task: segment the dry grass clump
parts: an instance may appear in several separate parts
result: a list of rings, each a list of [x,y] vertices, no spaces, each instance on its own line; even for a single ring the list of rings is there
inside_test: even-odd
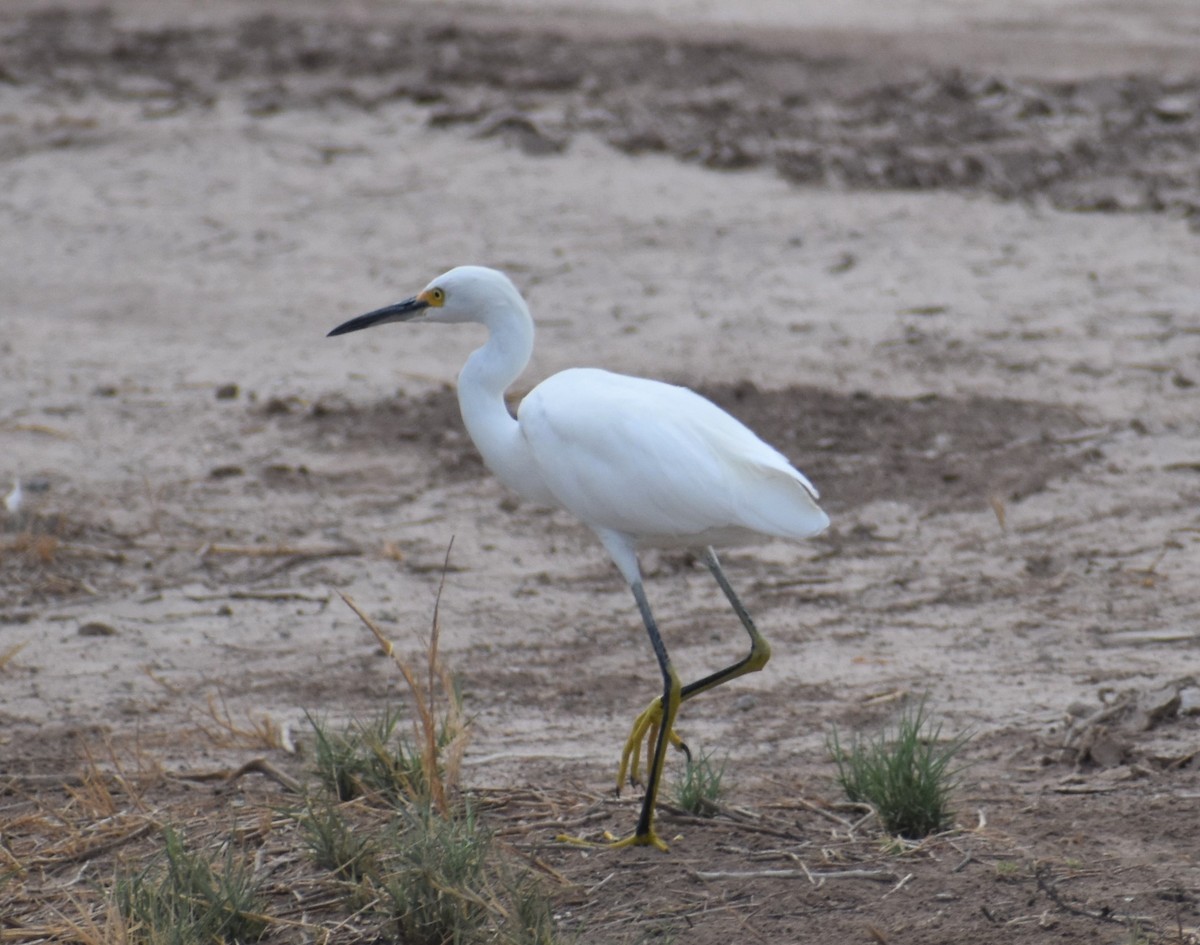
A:
[[[277,721],[266,715],[256,717],[247,713],[245,722],[240,722],[234,718],[222,696],[214,694],[207,699],[207,714],[213,724],[201,722],[201,727],[207,736],[217,745],[224,747],[294,751],[294,747],[290,742],[289,732]]]
[[[131,776],[114,754],[102,764],[89,753],[81,773],[0,777],[0,791],[5,799],[0,853],[0,915],[5,918],[6,942],[72,941],[92,945],[132,945],[117,904],[103,901],[107,892],[81,880],[96,873],[98,864],[110,864],[126,850],[142,845],[160,829],[143,796],[144,786],[159,783],[159,772],[151,765],[144,765],[144,775]]]
[[[0,505],[0,595],[10,607],[23,606],[37,600],[95,592],[92,584],[123,562],[128,543],[100,527],[56,513],[52,514],[24,513],[6,516]]]
[[[58,537],[48,534],[38,534],[31,531],[22,531],[0,543],[0,561],[4,561],[11,556],[26,564],[47,566],[53,563],[59,550],[61,542]]]
[[[372,632],[385,653],[392,658],[407,683],[415,708],[412,724],[413,740],[392,739],[397,720],[386,715],[372,728],[359,725],[355,740],[373,756],[366,759],[359,773],[396,777],[394,786],[413,800],[427,802],[442,815],[449,814],[459,786],[462,762],[468,739],[468,729],[462,706],[461,689],[440,659],[438,648],[440,629],[438,614],[441,592],[439,586],[429,640],[425,648],[426,666],[421,678],[397,653],[395,647],[375,622],[343,593],[342,598]],[[327,744],[329,748],[339,753],[344,746]],[[339,785],[339,797],[343,788],[353,790],[353,784]],[[392,751],[388,749],[389,742],[396,746]]]

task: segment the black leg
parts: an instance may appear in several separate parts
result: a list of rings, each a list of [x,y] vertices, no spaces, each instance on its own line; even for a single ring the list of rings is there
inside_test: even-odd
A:
[[[715,672],[683,687],[681,691],[681,700],[687,700],[693,696],[745,674],[761,670],[770,658],[770,646],[757,630],[752,619],[725,576],[714,550],[710,546],[705,552],[705,562],[749,635],[752,647],[746,657],[723,669]]]
[[[649,754],[651,738],[654,743],[652,756],[648,757],[648,775],[645,799],[637,834],[629,839],[629,843],[649,843],[666,848],[652,831],[653,810],[662,777],[667,745],[673,745],[683,751],[691,761],[691,752],[674,731],[674,723],[681,703],[692,697],[745,674],[761,670],[770,659],[770,646],[758,631],[752,619],[725,576],[714,550],[706,548],[705,561],[750,638],[750,652],[741,660],[682,687],[669,660],[650,609],[640,580],[631,585],[663,674],[664,692],[662,697],[654,699],[635,721],[624,747],[617,777],[617,794],[621,789],[628,773],[631,783],[637,783],[640,755],[644,743]]]
[[[665,845],[653,832],[653,818],[656,799],[661,782],[666,750],[676,714],[681,700],[681,684],[670,661],[645,595],[642,585],[639,581],[631,586],[640,611],[663,677],[662,720],[659,726],[653,757],[650,764],[642,810],[633,842],[637,844],[652,844],[665,850]]]

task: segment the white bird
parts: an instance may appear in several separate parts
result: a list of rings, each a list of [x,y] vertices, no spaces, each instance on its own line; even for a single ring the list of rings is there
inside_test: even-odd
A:
[[[24,495],[19,477],[14,480],[14,485],[12,490],[5,498],[4,502],[7,512],[11,515],[16,515],[21,509],[24,499]]]
[[[712,546],[762,535],[801,540],[825,530],[830,520],[817,503],[818,491],[785,457],[712,402],[685,388],[596,369],[568,369],[541,382],[523,400],[514,419],[505,404],[504,393],[527,366],[533,350],[534,324],[527,304],[507,276],[489,267],[461,266],[437,278],[416,296],[349,320],[328,333],[338,335],[389,322],[482,323],[490,332],[486,343],[469,356],[458,377],[458,398],[465,426],[489,469],[508,487],[531,502],[565,508],[595,532],[631,588],[663,675],[663,692],[638,717],[624,748],[618,776],[618,791],[630,766],[636,781],[642,741],[646,743],[648,765],[645,794],[636,833],[614,845],[650,845],[667,849],[653,829],[653,815],[668,744],[685,747],[673,730],[680,702],[765,665],[771,652],[724,575]],[[750,637],[751,651],[737,663],[683,686],[665,650],[643,587],[636,550],[644,546],[704,549],[705,561]]]

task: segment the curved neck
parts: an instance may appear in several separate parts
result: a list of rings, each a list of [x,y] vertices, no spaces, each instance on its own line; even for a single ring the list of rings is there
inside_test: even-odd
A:
[[[515,419],[509,412],[504,400],[504,393],[526,367],[532,354],[534,331],[532,318],[522,302],[493,310],[485,321],[489,331],[488,341],[470,355],[459,375],[457,392],[461,413],[469,435],[479,450],[486,465],[507,486],[527,498],[545,501],[548,495]]]
[[[503,309],[490,311],[484,323],[489,333],[486,343],[470,355],[459,374],[460,401],[464,388],[472,388],[502,401],[504,392],[522,373],[531,358],[534,340],[534,325],[527,308],[523,305],[506,305]]]

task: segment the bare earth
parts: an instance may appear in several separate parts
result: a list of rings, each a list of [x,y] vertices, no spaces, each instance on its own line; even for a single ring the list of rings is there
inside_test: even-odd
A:
[[[336,19],[321,4],[249,4],[4,5],[0,25],[0,495],[19,476],[25,501],[0,522],[0,833],[15,860],[47,851],[31,812],[67,806],[69,782],[96,759],[158,771],[152,803],[203,820],[283,790],[249,777],[230,795],[188,778],[262,756],[298,774],[305,759],[230,732],[259,730],[303,743],[306,713],[348,719],[402,696],[402,681],[336,592],[348,593],[414,653],[429,627],[447,545],[454,541],[440,606],[443,645],[475,719],[466,776],[513,847],[561,876],[562,925],[587,942],[1067,942],[1195,942],[1200,921],[1200,156],[1200,16],[1192,3],[1101,4],[924,4],[929,21],[875,20],[865,3],[812,27],[773,4],[614,5],[611,15],[484,6],[356,5]],[[712,822],[661,813],[672,851],[586,852],[552,842],[557,829],[629,831],[638,797],[609,795],[620,743],[658,679],[631,597],[593,537],[567,516],[518,503],[485,473],[461,427],[450,384],[477,334],[417,325],[325,340],[340,320],[413,292],[462,261],[503,267],[527,294],[539,323],[538,349],[522,386],[579,362],[686,383],[713,398],[787,453],[820,487],[834,526],[817,541],[728,551],[726,568],[775,649],[767,671],[687,704],[680,728],[691,744],[731,760],[729,808]],[[973,731],[955,831],[896,854],[869,823],[853,831],[816,809],[839,799],[825,742],[831,731],[872,733],[923,694],[949,734]],[[647,587],[682,676],[689,678],[736,659],[745,641],[702,565],[684,556],[647,555]],[[155,838],[142,834],[119,848],[0,880],[0,941],[35,941],[69,888],[110,877],[115,857],[146,855]],[[873,874],[810,881],[800,869]],[[272,941],[312,940],[278,926]]]

